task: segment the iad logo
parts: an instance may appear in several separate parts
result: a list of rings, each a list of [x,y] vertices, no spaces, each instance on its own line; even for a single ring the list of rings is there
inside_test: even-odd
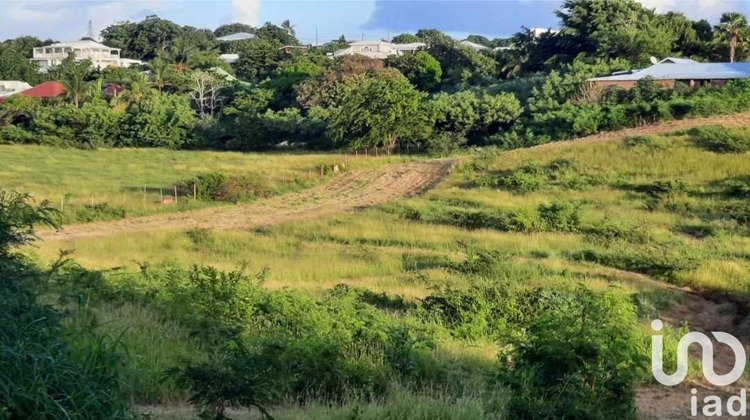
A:
[[[655,378],[658,382],[666,386],[676,386],[684,380],[688,372],[688,349],[691,344],[696,343],[702,347],[702,363],[704,377],[712,384],[716,386],[727,386],[739,380],[745,370],[746,356],[744,348],[738,339],[730,334],[722,332],[711,332],[718,342],[728,345],[734,351],[735,361],[733,369],[725,375],[717,375],[714,370],[714,351],[713,344],[708,336],[699,332],[690,332],[680,339],[677,349],[677,370],[673,375],[667,375],[663,369],[663,337],[659,335],[652,335],[652,371]],[[653,330],[658,332],[662,330],[664,323],[656,318],[651,324]]]

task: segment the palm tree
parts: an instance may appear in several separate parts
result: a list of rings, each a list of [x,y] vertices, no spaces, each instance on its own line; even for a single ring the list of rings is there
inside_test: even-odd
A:
[[[282,22],[281,27],[283,29],[291,36],[293,37],[295,36],[295,32],[294,27],[297,25],[291,25],[290,20],[286,20]]]
[[[149,65],[151,71],[154,84],[161,93],[166,84],[166,80],[171,72],[172,72],[172,68],[169,63],[160,57],[156,57]]]
[[[198,51],[194,44],[184,37],[179,37],[174,40],[172,45],[170,46],[168,55],[172,61],[176,66],[178,73],[183,73],[188,68],[193,57]]]
[[[729,12],[722,14],[720,22],[717,26],[717,31],[728,41],[729,47],[729,56],[730,62],[734,62],[736,50],[739,42],[743,41],[747,33],[748,25],[747,19],[743,14],[735,12]]]
[[[77,107],[79,107],[81,101],[92,91],[86,80],[87,68],[76,63],[72,63],[74,64],[65,66],[60,73],[60,81],[66,89],[66,97]]]

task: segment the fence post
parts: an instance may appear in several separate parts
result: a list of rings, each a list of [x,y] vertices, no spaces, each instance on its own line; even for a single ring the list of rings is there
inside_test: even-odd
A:
[[[146,199],[146,188],[144,185],[143,190],[143,202],[145,205]]]
[[[195,181],[193,184],[193,189],[194,201],[198,200],[197,199],[197,186]]]
[[[178,196],[177,195],[177,187],[178,186],[174,185],[174,202],[177,203]]]
[[[164,200],[163,197],[163,188],[160,188],[160,201],[162,204]]]

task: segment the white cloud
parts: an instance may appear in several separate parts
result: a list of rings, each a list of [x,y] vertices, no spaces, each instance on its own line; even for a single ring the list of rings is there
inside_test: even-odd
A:
[[[260,6],[260,0],[232,0],[231,7],[230,21],[247,24],[253,26],[257,26],[259,22]]]

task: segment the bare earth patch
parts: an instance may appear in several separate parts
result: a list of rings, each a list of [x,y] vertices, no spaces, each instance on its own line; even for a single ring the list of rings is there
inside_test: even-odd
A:
[[[683,304],[677,305],[661,315],[662,320],[677,327],[683,322],[687,322],[691,331],[702,332],[712,338],[711,331],[728,332],[744,343],[746,353],[750,355],[750,299],[721,292],[704,292],[700,293],[686,290]],[[718,395],[725,403],[729,396],[738,395],[743,388],[750,389],[750,380],[746,371],[745,375],[735,384],[725,387],[718,388],[704,380],[687,380],[677,387],[668,387],[657,384],[638,387],[636,399],[640,419],[664,419],[707,418],[701,415],[692,418],[690,411],[691,388],[697,388],[700,414],[703,398],[708,395]],[[729,347],[712,339],[714,343],[714,368],[718,374],[728,373],[734,365],[734,354]],[[700,346],[694,345],[690,349],[693,356],[700,357]],[[729,417],[725,412],[723,417]]]
[[[238,205],[109,221],[65,226],[61,231],[44,230],[38,233],[43,240],[60,240],[111,235],[125,232],[148,231],[168,229],[201,228],[241,229],[275,224],[290,221],[335,214],[376,205],[392,200],[415,195],[433,187],[448,174],[452,165],[453,160],[433,160],[435,161],[391,164],[369,169],[347,172],[326,184],[309,190]]]

